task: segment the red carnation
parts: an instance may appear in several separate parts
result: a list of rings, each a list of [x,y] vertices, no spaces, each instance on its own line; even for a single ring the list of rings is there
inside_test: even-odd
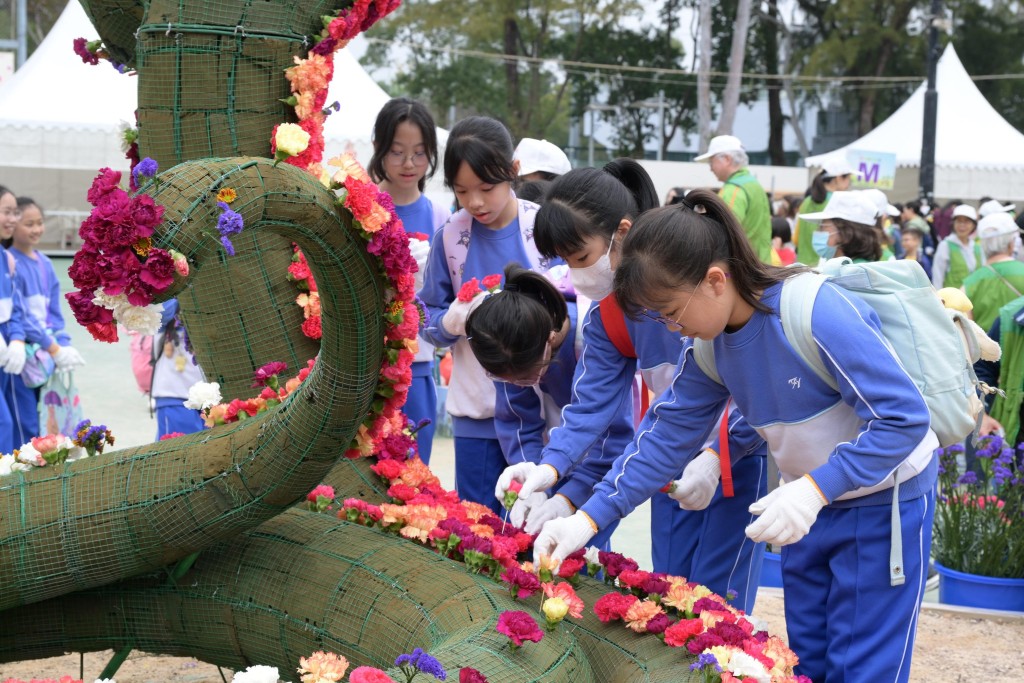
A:
[[[495,630],[510,638],[513,649],[521,646],[525,641],[540,642],[543,637],[543,633],[537,623],[530,614],[523,611],[505,611],[500,614]]]
[[[301,329],[306,336],[315,339],[319,339],[322,337],[321,316],[311,316],[302,323]]]
[[[679,647],[684,646],[689,639],[703,633],[705,627],[702,619],[683,619],[666,628],[664,632],[665,642],[668,646]]]
[[[458,301],[467,302],[472,301],[474,297],[482,291],[480,288],[478,279],[474,277],[470,280],[462,284],[457,296]]]
[[[484,289],[491,291],[497,288],[501,285],[502,275],[500,274],[492,274],[484,277],[482,280],[482,285]]]
[[[595,613],[601,621],[605,623],[623,618],[623,617],[630,607],[639,600],[636,596],[613,592],[603,596],[596,601],[593,608]]]
[[[488,683],[486,678],[477,670],[468,667],[464,667],[460,670],[459,677],[459,683]]]

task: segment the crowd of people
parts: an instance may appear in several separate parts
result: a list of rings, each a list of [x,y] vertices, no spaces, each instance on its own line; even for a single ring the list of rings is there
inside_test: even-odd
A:
[[[740,139],[716,136],[702,156],[721,190],[673,188],[662,206],[645,168],[631,159],[617,159],[600,168],[573,168],[560,148],[544,140],[515,140],[500,121],[476,115],[457,122],[440,157],[434,120],[423,103],[397,97],[377,115],[369,174],[392,196],[419,269],[415,286],[427,313],[405,410],[416,430],[420,458],[429,463],[438,407],[434,365],[445,349],[453,360],[446,402],[454,437],[456,489],[460,496],[504,514],[501,503],[514,480],[522,484],[509,521],[539,535],[536,548],[556,562],[586,544],[607,548],[617,522],[650,498],[653,570],[686,577],[753,609],[765,543],[781,549],[790,644],[802,660],[797,670],[813,679],[907,680],[921,595],[927,575],[936,472],[928,410],[909,375],[882,340],[878,320],[866,305],[825,284],[814,301],[810,328],[832,382],[814,376],[782,332],[779,301],[786,282],[825,259],[845,257],[856,263],[901,259],[917,261],[937,288],[960,288],[973,303],[974,320],[1011,342],[1003,364],[980,369],[992,384],[1021,384],[1024,353],[1024,251],[1012,207],[986,197],[977,207],[959,201],[935,210],[918,202],[892,204],[881,190],[851,190],[855,170],[840,158],[825,165],[802,196],[770,197],[756,179]],[[49,359],[58,372],[85,362],[72,345],[62,317],[56,273],[37,248],[45,217],[38,203],[0,187],[0,452],[9,452],[40,432],[38,390],[24,380],[25,363]],[[203,428],[198,415],[180,405],[202,372],[187,352],[171,301],[158,336],[140,347],[140,386],[152,395],[159,437]],[[901,520],[906,585],[890,586],[888,562],[894,497]],[[1024,393],[1016,390],[990,408],[1015,439]],[[456,197],[452,207],[431,200],[423,190],[436,170]],[[500,291],[465,292],[464,284],[501,275]],[[695,339],[712,344],[711,368],[695,358]],[[769,482],[768,451],[777,463],[782,482]],[[897,495],[891,474],[902,472]]]

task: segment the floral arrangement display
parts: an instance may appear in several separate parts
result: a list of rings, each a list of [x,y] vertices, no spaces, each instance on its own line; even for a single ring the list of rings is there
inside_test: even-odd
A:
[[[317,651],[309,657],[300,657],[298,671],[301,683],[338,683],[342,681],[350,665],[346,657],[323,651]],[[417,647],[413,652],[399,655],[394,663],[405,683],[411,683],[422,674],[444,681],[448,674],[441,661]],[[280,676],[278,668],[259,665],[234,674],[232,683],[278,683]],[[399,683],[386,672],[375,667],[359,666],[349,672],[348,683]],[[460,683],[487,683],[487,679],[474,669],[465,667],[460,670]]]
[[[78,37],[73,40],[73,51],[81,58],[83,63],[91,65],[98,65],[100,60],[109,61],[112,67],[120,73],[135,73],[125,65],[119,63],[110,58],[110,56],[102,40],[96,40],[88,41],[83,37]]]
[[[314,40],[314,45],[305,58],[294,57],[295,65],[286,70],[285,75],[290,85],[291,95],[285,102],[294,108],[298,124],[280,124],[272,133],[272,151],[276,161],[283,161],[308,171],[318,178],[324,174],[320,165],[323,155],[323,127],[327,114],[340,108],[337,103],[325,108],[329,86],[334,74],[333,53],[345,47],[352,38],[368,29],[399,6],[401,0],[355,0],[350,8],[341,10],[334,16],[324,16],[324,29]]]
[[[11,454],[0,455],[0,477],[9,475],[17,471],[28,471],[36,467],[43,467],[75,461],[102,453],[106,445],[112,445],[116,441],[108,428],[103,425],[92,425],[91,421],[87,419],[79,422],[75,428],[73,437],[57,434],[35,437]]]
[[[961,572],[991,577],[1018,578],[1024,576],[1024,463],[1013,447],[997,435],[980,438],[976,454],[977,469],[963,471],[959,463],[964,454],[963,445],[957,444],[939,450],[939,489],[934,522],[933,555],[942,566]]]
[[[152,304],[153,299],[173,284],[176,271],[174,259],[169,252],[153,246],[151,238],[156,227],[162,222],[164,209],[145,194],[131,195],[120,187],[121,173],[104,167],[95,178],[86,196],[94,208],[78,231],[84,243],[75,256],[69,274],[77,290],[65,295],[76,318],[98,341],[117,342],[117,322],[143,334],[155,334],[160,322],[160,307]],[[155,178],[157,170],[155,161],[144,159],[134,168],[133,178]]]
[[[584,605],[573,588],[582,573],[600,576],[615,589],[598,599],[592,611],[603,623],[620,622],[636,634],[652,634],[671,647],[680,647],[699,658],[691,668],[710,681],[750,680],[781,682],[808,680],[792,674],[797,658],[782,640],[756,628],[744,614],[705,587],[675,576],[642,571],[636,562],[620,554],[589,549],[575,552],[554,569],[543,557],[540,568],[519,559],[531,551],[534,537],[502,521],[483,505],[461,501],[455,493],[444,489],[422,460],[399,453],[382,453],[371,469],[389,486],[388,494],[394,502],[375,505],[353,497],[339,502],[327,498],[334,490],[320,486],[309,495],[310,509],[331,513],[338,504],[337,517],[400,535],[465,564],[467,570],[505,583],[515,601],[540,593],[540,610],[546,629],[554,629],[567,617],[582,619]],[[500,615],[496,629],[509,638],[510,649],[541,640],[544,631],[530,612],[511,609]]]
[[[296,299],[296,304],[302,307],[304,319],[301,329],[306,336],[316,340],[322,338],[320,297],[315,280],[310,270],[304,254],[297,245],[293,245],[292,263],[288,267],[288,279],[294,282],[300,293]]]

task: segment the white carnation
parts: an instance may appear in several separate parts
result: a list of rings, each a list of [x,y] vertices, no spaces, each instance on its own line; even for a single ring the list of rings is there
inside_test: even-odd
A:
[[[97,292],[94,297],[93,302],[96,305],[111,310],[116,310],[121,307],[129,305],[125,294],[112,295],[108,295],[101,292]]]
[[[244,672],[236,672],[233,677],[232,683],[278,683],[279,677],[278,668],[261,665],[248,667]]]
[[[15,456],[9,454],[7,455],[0,455],[0,477],[9,475],[16,471],[23,471],[31,468],[30,466],[23,463],[18,462]]]
[[[42,455],[34,448],[30,442],[25,444],[18,449],[18,453],[17,460],[28,465],[41,467],[46,465],[46,462]]]
[[[162,318],[162,305],[153,304],[142,307],[129,305],[113,309],[115,318],[129,330],[138,332],[144,335],[155,335],[159,330]]]
[[[88,452],[85,448],[74,445],[72,442],[68,447],[68,453],[67,462],[71,462],[89,457]]]
[[[770,683],[771,677],[763,664],[753,657],[742,651],[733,651],[726,668],[736,676],[743,676],[747,679],[751,680],[755,680],[759,683]]]
[[[187,408],[197,410],[206,410],[215,405],[219,404],[222,400],[221,394],[219,390],[219,383],[212,383],[198,382],[189,388],[188,400],[185,401],[183,405]]]
[[[590,546],[585,550],[584,558],[587,563],[596,565],[600,564],[599,555],[599,549],[595,546]]]

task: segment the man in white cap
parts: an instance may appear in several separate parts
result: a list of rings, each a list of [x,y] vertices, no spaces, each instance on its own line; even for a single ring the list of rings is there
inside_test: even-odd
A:
[[[748,158],[739,139],[730,135],[712,137],[707,153],[695,157],[694,161],[708,161],[712,172],[718,180],[724,183],[718,194],[732,210],[737,217],[758,256],[766,263],[771,263],[771,209],[766,192],[747,167]]]
[[[996,213],[1009,213],[1014,211],[1016,205],[1012,204],[1002,205],[998,200],[990,199],[980,204],[978,211],[978,215],[983,218]]]
[[[977,230],[987,264],[977,269],[964,280],[963,289],[973,304],[973,318],[983,330],[988,330],[993,325],[1001,307],[1024,294],[1024,264],[1013,258],[1019,231],[1014,219],[1006,212],[994,212],[980,219]]]
[[[522,183],[537,180],[553,180],[571,170],[571,164],[567,156],[560,148],[546,140],[541,140],[530,138],[523,138],[515,149],[513,159],[519,162],[519,176]]]
[[[984,263],[981,247],[974,234],[978,224],[977,212],[971,205],[961,204],[953,210],[953,232],[938,244],[933,258],[932,279],[934,286],[938,289],[945,287],[960,288],[967,277]]]

